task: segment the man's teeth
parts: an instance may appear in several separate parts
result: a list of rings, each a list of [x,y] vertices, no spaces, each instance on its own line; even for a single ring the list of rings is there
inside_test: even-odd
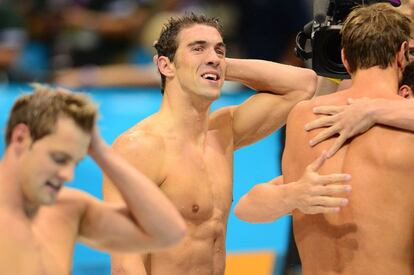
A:
[[[53,188],[59,190],[61,186],[61,184],[54,184],[50,182],[47,182],[47,184],[51,186]]]
[[[205,79],[213,80],[217,80],[218,78],[218,76],[214,74],[206,73],[207,74],[203,74],[202,77]]]

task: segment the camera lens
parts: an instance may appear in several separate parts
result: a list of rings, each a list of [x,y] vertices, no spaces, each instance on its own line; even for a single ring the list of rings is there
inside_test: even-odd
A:
[[[328,66],[325,68],[333,73],[342,73],[345,69],[342,63],[341,56],[341,37],[339,31],[330,31],[324,38],[323,45],[324,59],[324,63]]]

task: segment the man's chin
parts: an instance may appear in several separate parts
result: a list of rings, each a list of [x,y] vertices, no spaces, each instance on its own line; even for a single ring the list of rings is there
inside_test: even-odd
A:
[[[42,199],[40,202],[41,205],[44,206],[50,206],[54,204],[55,204],[57,198],[57,194],[55,195],[51,195],[47,197],[43,198]]]
[[[205,92],[201,93],[207,98],[211,100],[214,100],[219,98],[221,93],[221,88],[210,88],[203,91]]]

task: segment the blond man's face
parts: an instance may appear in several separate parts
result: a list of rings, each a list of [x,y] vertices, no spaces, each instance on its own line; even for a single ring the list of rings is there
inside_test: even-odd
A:
[[[49,205],[55,202],[56,198],[64,183],[72,180],[74,175],[74,170],[78,162],[86,155],[91,139],[90,135],[84,132],[69,118],[59,118],[56,123],[56,127],[54,132],[32,143],[23,154],[20,165],[22,167],[20,180],[23,193],[26,201],[33,205]]]

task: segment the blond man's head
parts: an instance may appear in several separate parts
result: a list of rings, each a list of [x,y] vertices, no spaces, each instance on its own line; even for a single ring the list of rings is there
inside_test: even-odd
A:
[[[396,56],[404,42],[409,40],[411,36],[411,19],[389,4],[381,3],[354,9],[348,16],[344,23],[342,30],[342,45],[350,73],[354,73],[357,69],[367,69],[371,67],[378,66],[383,69],[391,65],[395,60]],[[408,55],[408,47],[407,49],[407,57]]]
[[[97,108],[87,96],[79,93],[75,93],[59,88],[52,88],[38,84],[33,84],[34,89],[33,93],[24,95],[17,99],[12,108],[7,124],[5,140],[7,147],[10,143],[13,130],[18,124],[25,124],[29,129],[33,142],[53,132],[55,128],[58,118],[64,117],[72,119],[78,127],[87,133],[91,133],[94,126],[97,114]]]

